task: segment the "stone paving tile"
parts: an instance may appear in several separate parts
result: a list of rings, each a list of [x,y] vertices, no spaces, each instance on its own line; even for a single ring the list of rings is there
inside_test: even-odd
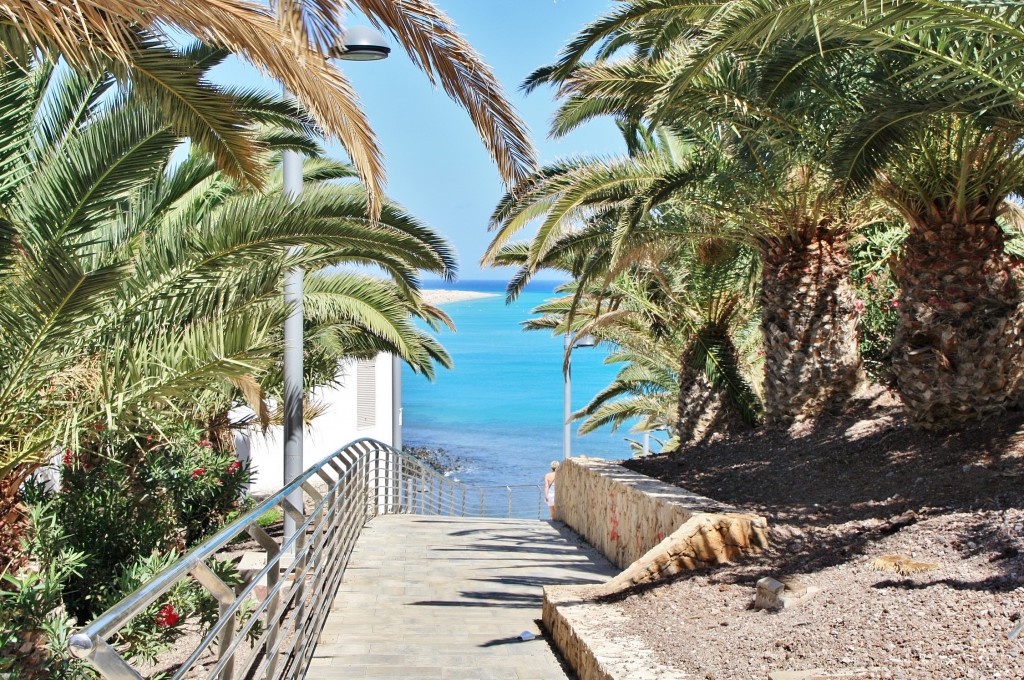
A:
[[[566,677],[545,639],[521,642],[515,637],[524,630],[539,633],[536,622],[541,616],[543,585],[601,582],[614,573],[614,568],[591,550],[581,548],[571,533],[545,522],[525,520],[492,520],[412,516],[386,516],[375,519],[363,530],[332,608],[307,676],[309,680],[364,678],[479,680],[558,680]]]

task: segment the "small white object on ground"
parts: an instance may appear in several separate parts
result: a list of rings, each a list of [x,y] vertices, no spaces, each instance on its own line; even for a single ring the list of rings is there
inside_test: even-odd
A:
[[[524,631],[518,636],[521,641],[529,641],[535,639],[536,635],[529,631]]]
[[[754,607],[758,609],[783,609],[801,604],[818,592],[819,588],[807,585],[797,579],[784,577],[780,581],[770,577],[764,577],[757,582]]]

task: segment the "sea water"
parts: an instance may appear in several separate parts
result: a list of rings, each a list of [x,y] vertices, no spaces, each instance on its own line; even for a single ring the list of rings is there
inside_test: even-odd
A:
[[[406,368],[403,375],[403,445],[441,447],[466,462],[455,476],[470,485],[540,484],[552,460],[562,459],[564,338],[545,331],[524,331],[520,324],[531,317],[531,309],[555,296],[552,283],[533,283],[513,304],[506,304],[503,281],[460,281],[449,288],[494,293],[498,295],[446,304],[441,308],[454,320],[458,332],[442,331],[436,335],[454,359],[454,369],[439,369],[434,383]],[[573,350],[571,377],[573,411],[578,410],[612,381],[621,366],[604,364],[609,349],[601,346]],[[618,459],[632,455],[627,438],[638,440],[642,435],[630,434],[628,423],[614,433],[607,427],[581,437],[576,422],[572,427],[572,454]]]

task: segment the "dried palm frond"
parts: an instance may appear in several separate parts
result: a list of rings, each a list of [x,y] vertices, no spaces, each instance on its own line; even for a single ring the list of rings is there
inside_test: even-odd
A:
[[[872,559],[869,563],[870,568],[880,571],[894,571],[901,575],[905,575],[937,569],[940,565],[936,563],[917,561],[902,555],[885,555]]]
[[[344,4],[356,5],[376,26],[387,28],[405,48],[412,61],[425,72],[435,86],[440,85],[446,93],[467,111],[489,152],[496,162],[506,184],[513,186],[528,178],[535,167],[535,152],[529,140],[529,132],[507,99],[503,89],[481,57],[458,32],[455,23],[429,0],[342,0]]]
[[[370,208],[375,212],[379,207],[378,196],[384,180],[382,155],[354,91],[342,73],[328,62],[327,54],[339,43],[344,31],[338,16],[351,4],[363,11],[372,23],[387,28],[403,45],[415,64],[467,111],[507,183],[512,185],[525,178],[534,165],[534,153],[527,131],[488,66],[458,33],[452,21],[428,0],[280,0],[268,7],[246,0],[211,0],[201,3],[170,3],[163,0],[55,0],[43,4],[24,0],[0,1],[0,46],[14,56],[33,45],[59,50],[73,65],[88,65],[97,53],[131,66],[138,27],[162,36],[170,29],[180,29],[202,40],[228,48],[279,81],[307,107],[327,134],[340,139],[370,193]]]
[[[91,67],[97,54],[131,66],[139,27],[163,36],[169,27],[183,30],[204,41],[224,46],[283,83],[309,110],[327,133],[341,140],[370,193],[371,210],[377,211],[384,176],[382,156],[355,93],[344,76],[328,62],[321,44],[340,31],[335,20],[323,11],[302,13],[310,28],[299,34],[276,19],[270,9],[244,0],[212,0],[202,3],[170,3],[159,0],[56,0],[43,4],[25,1],[7,0],[0,2],[0,43],[17,58],[18,42],[59,50],[72,65]]]

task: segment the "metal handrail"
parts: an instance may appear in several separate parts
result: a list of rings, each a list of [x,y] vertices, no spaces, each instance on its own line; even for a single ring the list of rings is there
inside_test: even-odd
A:
[[[291,679],[303,677],[361,528],[376,515],[403,513],[446,516],[540,518],[543,502],[540,485],[468,486],[442,475],[410,455],[372,439],[358,439],[313,465],[295,480],[197,546],[70,638],[70,653],[89,662],[105,679],[141,680],[144,676],[108,641],[126,625],[161,599],[175,584],[190,578],[205,588],[218,601],[218,616],[198,646],[171,676],[173,680],[186,677]],[[256,540],[265,555],[265,565],[235,591],[221,580],[207,562],[244,532]],[[295,519],[297,530],[287,542],[279,543],[256,522],[275,506]],[[296,508],[288,499],[293,492],[302,490],[305,508]],[[241,644],[259,623],[263,630],[247,649]],[[256,601],[242,622],[242,608],[254,597]],[[267,592],[258,598],[257,589],[265,579]],[[486,502],[504,493],[506,503]],[[314,480],[324,483],[326,490],[313,485]]]

